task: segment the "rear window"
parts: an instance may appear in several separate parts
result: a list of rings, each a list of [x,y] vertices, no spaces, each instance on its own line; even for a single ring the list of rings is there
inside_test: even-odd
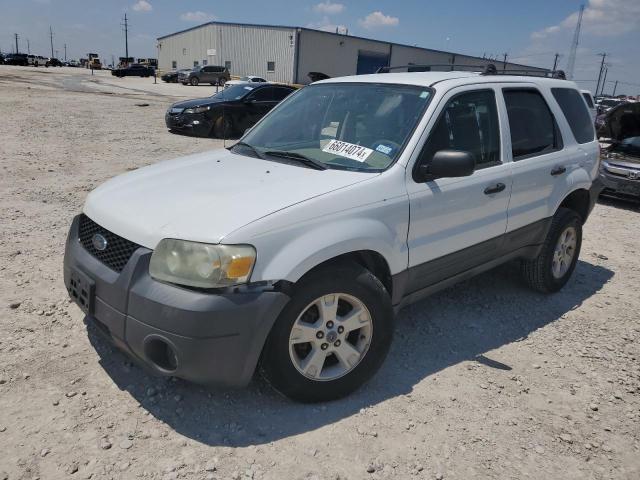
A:
[[[551,88],[552,92],[570,126],[572,132],[577,142],[581,144],[593,141],[595,132],[591,117],[585,103],[577,90],[569,88]]]

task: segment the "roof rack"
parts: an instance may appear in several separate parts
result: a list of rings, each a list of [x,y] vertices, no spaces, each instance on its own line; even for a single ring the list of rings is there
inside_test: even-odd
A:
[[[407,72],[430,72],[434,68],[445,68],[448,70],[434,70],[437,71],[457,71],[466,70],[474,72],[478,72],[482,75],[505,75],[528,76],[533,76],[566,80],[566,76],[564,70],[556,70],[552,71],[546,70],[524,69],[505,69],[499,70],[493,62],[485,65],[466,65],[444,64],[431,64],[419,65],[413,64],[398,66],[388,66],[380,67],[376,73],[389,73],[393,70],[407,69]]]

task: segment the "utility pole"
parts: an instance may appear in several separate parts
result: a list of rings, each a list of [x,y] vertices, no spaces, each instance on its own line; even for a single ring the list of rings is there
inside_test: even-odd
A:
[[[26,39],[28,52],[26,53],[30,54],[30,44],[29,39]]]
[[[51,53],[52,58],[54,56],[53,39],[53,35],[52,28],[50,25],[50,35]]]
[[[598,95],[598,91],[600,87],[600,82],[602,75],[603,72],[605,59],[607,55],[606,53],[597,54],[602,57],[599,74],[597,82],[596,91],[595,89],[596,96]]]
[[[64,47],[64,60],[66,63],[67,59],[67,46],[65,42]]]
[[[55,58],[58,58],[59,50],[55,50]]]
[[[508,55],[509,54],[505,53],[503,55],[503,71],[507,70],[506,69],[506,64]]]
[[[15,41],[16,54],[20,53],[19,52],[18,45],[18,41],[19,35],[16,33],[14,33]]]
[[[552,71],[554,71],[555,72],[557,67],[557,63],[560,55],[558,54],[560,53],[555,53],[554,63],[553,66]]]
[[[125,62],[128,66],[129,53],[128,52],[128,22],[126,12],[124,15],[124,24],[123,22],[125,37],[125,58],[126,58]]]
[[[608,71],[608,67],[606,64],[604,67],[604,74],[600,92],[601,95],[604,94],[604,90],[606,85],[606,79]]]
[[[613,92],[612,95],[613,96],[615,97],[616,89],[617,91],[618,80],[615,81]]]

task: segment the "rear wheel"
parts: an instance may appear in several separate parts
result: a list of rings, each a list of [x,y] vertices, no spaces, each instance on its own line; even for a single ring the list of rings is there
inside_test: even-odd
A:
[[[522,271],[525,281],[534,289],[544,293],[550,293],[558,291],[567,283],[576,266],[580,251],[582,238],[582,219],[575,211],[561,207],[554,216],[546,238],[539,255],[535,259],[522,262]]]
[[[290,398],[305,402],[327,401],[342,397],[356,390],[376,372],[384,361],[392,339],[394,314],[389,296],[381,282],[367,270],[357,265],[346,264],[316,271],[303,278],[295,288],[294,295],[277,320],[265,345],[261,362],[262,371],[273,387]]]
[[[189,83],[193,86],[197,86],[199,84],[199,80],[198,77],[195,77],[191,78]]]

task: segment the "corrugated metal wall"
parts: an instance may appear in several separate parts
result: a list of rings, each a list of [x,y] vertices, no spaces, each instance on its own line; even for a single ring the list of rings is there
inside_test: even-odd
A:
[[[382,54],[390,56],[390,65],[423,64],[450,64],[454,58],[456,65],[481,65],[494,62],[498,68],[502,68],[502,63],[459,54],[437,51],[320,31],[290,27],[211,23],[159,39],[159,68],[164,71],[171,70],[173,60],[179,68],[192,68],[196,60],[200,66],[205,61],[210,65],[224,65],[231,61],[231,75],[259,75],[271,81],[309,83],[308,72],[322,72],[333,77],[357,74],[359,52],[372,57]],[[267,71],[268,62],[275,62],[274,72]],[[523,68],[523,66],[508,63],[507,68]],[[296,60],[296,44],[299,38],[300,44]]]
[[[270,81],[283,82],[293,82],[296,33],[296,29],[235,25],[206,24],[201,27],[159,39],[159,68],[164,71],[172,70],[172,62],[176,61],[178,69],[193,67],[195,60],[202,66],[205,59],[209,65],[225,65],[225,62],[231,62],[230,74],[239,76],[250,75],[262,76]],[[275,62],[275,71],[268,71],[268,62]],[[213,50],[215,50],[215,55],[208,55]]]

